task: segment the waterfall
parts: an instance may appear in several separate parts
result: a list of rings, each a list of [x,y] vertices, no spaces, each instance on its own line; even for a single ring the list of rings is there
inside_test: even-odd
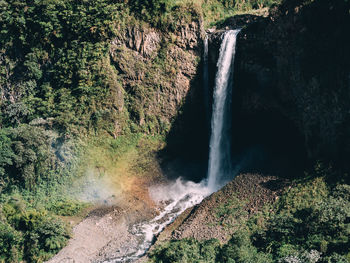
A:
[[[210,122],[209,103],[210,103],[209,96],[209,79],[208,60],[208,50],[209,52],[208,43],[208,35],[206,35],[204,40],[203,47],[204,45],[203,60],[203,81],[204,99],[206,123],[208,131],[209,131]]]
[[[217,71],[215,81],[215,85],[213,93],[213,101],[211,123],[211,131],[209,155],[208,174],[208,185],[209,189],[216,190],[220,187],[224,179],[230,174],[231,168],[230,147],[231,138],[230,134],[231,120],[230,108],[231,100],[233,67],[236,47],[236,38],[240,30],[230,30],[225,32],[220,49],[219,58],[217,64]]]
[[[230,172],[230,122],[231,116],[230,111],[232,83],[232,67],[234,59],[236,37],[240,30],[230,30],[225,33],[222,42],[217,68],[213,98],[213,104],[211,124],[210,153],[209,152],[208,182],[203,181],[197,184],[196,183],[183,181],[179,179],[168,185],[151,186],[149,190],[151,198],[160,205],[159,214],[151,220],[131,225],[128,231],[129,238],[110,258],[105,259],[104,263],[130,262],[134,262],[144,255],[149,249],[154,242],[156,236],[179,215],[188,208],[200,203],[203,199],[221,186],[223,177]],[[206,97],[205,98],[209,105],[208,68],[208,38],[204,40],[203,67],[203,86]],[[209,109],[208,111],[208,120],[209,118]]]

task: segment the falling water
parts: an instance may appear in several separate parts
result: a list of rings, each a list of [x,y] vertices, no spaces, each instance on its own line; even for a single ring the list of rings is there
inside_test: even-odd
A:
[[[217,63],[217,72],[215,82],[215,86],[213,94],[213,103],[211,123],[211,132],[209,158],[208,171],[208,187],[213,190],[217,190],[223,182],[222,181],[231,172],[230,147],[230,134],[229,130],[231,125],[230,116],[230,102],[232,88],[232,84],[230,80],[232,76],[236,45],[236,38],[240,30],[228,30],[224,35],[220,49],[219,59]]]
[[[209,103],[209,83],[208,57],[208,50],[209,52],[208,43],[208,35],[206,35],[204,41],[203,64],[203,82],[204,98],[205,112],[206,122],[208,130],[209,131],[210,122]]]

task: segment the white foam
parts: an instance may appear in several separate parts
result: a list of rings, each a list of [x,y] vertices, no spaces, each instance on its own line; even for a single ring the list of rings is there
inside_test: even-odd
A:
[[[182,213],[188,208],[200,203],[205,197],[211,193],[205,182],[196,183],[179,178],[175,181],[171,183],[155,186],[149,188],[149,193],[152,199],[159,204],[160,208],[159,214],[154,218],[148,222],[142,222],[131,227],[130,232],[131,233],[139,238],[139,242],[133,246],[136,246],[130,249],[128,255],[123,255],[104,262],[132,262],[144,255],[152,245],[155,237],[166,228],[165,227],[174,221],[176,217]]]

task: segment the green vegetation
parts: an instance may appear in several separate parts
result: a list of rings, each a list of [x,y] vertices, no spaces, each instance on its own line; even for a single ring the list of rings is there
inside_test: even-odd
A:
[[[79,1],[42,1],[38,2],[26,1],[0,1],[1,19],[0,39],[1,43],[0,60],[1,65],[0,84],[2,88],[2,98],[0,104],[2,113],[0,122],[1,126],[16,125],[23,123],[29,123],[39,118],[50,119],[50,124],[61,132],[76,134],[82,132],[82,128],[96,125],[102,117],[108,103],[105,99],[112,88],[110,82],[108,68],[104,67],[106,58],[108,54],[108,40],[115,35],[114,23],[120,12],[120,5],[114,4],[109,4],[105,1]]]
[[[248,13],[254,10],[270,7],[281,2],[280,0],[146,0],[148,1],[140,0],[129,0],[128,3],[132,12],[133,12],[140,18],[154,26],[158,27],[164,30],[175,30],[181,21],[185,21],[190,22],[197,19],[199,17],[203,17],[205,26],[213,25],[226,18],[233,15],[238,14]]]
[[[274,262],[288,263],[295,262],[311,263],[316,262],[324,263],[337,262],[350,262],[350,186],[346,184],[329,185],[324,181],[332,170],[326,169],[318,165],[312,174],[319,177],[304,180],[288,190],[281,196],[277,202],[251,217],[241,220],[245,212],[234,199],[229,206],[218,208],[218,215],[222,218],[241,218],[238,225],[227,225],[237,229],[227,244],[221,245],[215,240],[202,242],[185,239],[166,243],[158,247],[150,253],[151,262],[233,262],[240,263],[259,262],[263,263]],[[211,258],[206,261],[201,251],[212,251]]]
[[[42,262],[48,259],[65,246],[70,235],[70,229],[57,215],[71,215],[80,211],[86,205],[63,194],[63,189],[71,178],[65,176],[71,160],[59,159],[59,151],[55,152],[52,146],[57,134],[39,127],[26,124],[21,124],[14,128],[6,128],[1,130],[1,154],[3,158],[0,167],[1,172],[0,199],[0,262],[20,262],[24,260],[28,262]],[[64,161],[67,161],[67,167],[64,166]]]
[[[2,191],[10,191],[13,186],[32,191],[40,184],[60,180],[61,175],[68,175],[77,164],[80,144],[79,138],[99,134],[109,134],[115,137],[119,135],[132,133],[165,134],[169,131],[171,123],[163,118],[153,116],[165,110],[163,108],[151,111],[156,91],[173,88],[178,65],[176,58],[169,55],[171,47],[171,34],[167,35],[156,54],[151,60],[145,62],[133,57],[130,49],[116,51],[117,56],[110,57],[110,42],[114,37],[122,37],[129,25],[144,26],[148,23],[161,29],[174,30],[183,23],[199,20],[203,16],[210,21],[209,9],[216,10],[218,5],[223,10],[242,10],[242,4],[255,8],[261,7],[258,1],[193,1],[155,0],[142,1],[132,0],[123,2],[102,0],[94,1],[9,1],[1,0],[0,5],[0,79],[1,93],[0,106],[1,110],[0,123],[0,187]],[[125,78],[132,79],[141,76],[142,81],[125,87],[122,83]],[[196,65],[195,58],[188,58]]]
[[[218,252],[220,247],[220,243],[216,240],[211,240],[200,242],[194,239],[184,239],[180,241],[173,241],[166,243],[152,251],[150,257],[152,260],[152,262],[159,262],[163,263],[170,262],[176,263],[185,262],[205,262],[210,263],[215,262],[215,256]]]
[[[70,232],[67,226],[60,220],[56,217],[51,215],[44,209],[38,210],[28,207],[24,200],[12,198],[5,201],[2,200],[1,210],[0,231],[0,262],[19,262],[23,260],[30,262],[42,262],[48,259],[66,245],[67,241],[70,236]]]
[[[141,1],[131,0],[127,3],[122,3],[102,0],[94,1],[52,1],[48,0],[39,2],[25,1],[0,1],[0,46],[0,62],[1,66],[0,81],[2,98],[0,104],[2,113],[0,121],[2,127],[28,123],[39,118],[51,119],[51,125],[61,132],[79,134],[87,130],[102,128],[109,130],[113,129],[113,122],[119,112],[114,110],[112,97],[122,92],[121,80],[109,60],[109,52],[110,40],[122,33],[129,24],[141,24],[145,21],[157,27],[174,30],[182,23],[200,19],[204,15],[206,21],[211,22],[224,18],[220,15],[214,19],[213,15],[242,11],[263,6],[270,5],[270,1],[236,1],[193,1],[155,0]],[[140,19],[135,21],[134,15]]]
[[[164,146],[164,136],[169,132],[175,114],[167,111],[167,91],[175,88],[179,57],[184,58],[194,67],[198,67],[198,58],[185,50],[175,49],[177,29],[193,21],[202,23],[207,28],[234,14],[247,13],[276,4],[279,0],[121,0],[60,0],[24,1],[0,0],[0,247],[0,262],[43,262],[59,251],[66,244],[70,234],[70,227],[61,219],[79,214],[89,205],[90,197],[81,196],[86,193],[85,175],[90,172],[99,180],[107,177],[115,188],[120,187],[121,174],[132,176],[157,174],[155,151]],[[301,184],[287,192],[277,203],[272,212],[268,210],[249,219],[236,199],[217,210],[222,225],[238,228],[236,233],[225,246],[214,240],[201,242],[189,239],[167,243],[151,252],[151,259],[156,262],[291,262],[296,258],[305,262],[315,262],[315,258],[321,257],[321,262],[350,262],[349,245],[350,190],[348,185],[329,186],[321,179],[315,179],[305,184]],[[141,32],[152,27],[161,34],[159,46],[147,58],[136,55],[134,48],[118,47],[112,53],[111,44],[113,39],[125,40],[131,27],[139,28]],[[163,92],[165,96],[154,99]]]
[[[216,210],[216,215],[218,218],[219,224],[229,228],[240,228],[241,224],[241,222],[245,222],[246,219],[248,215],[248,213],[243,209],[246,203],[235,196],[232,196],[227,202],[219,205]]]
[[[122,81],[110,58],[110,41],[128,26],[137,23],[127,5],[118,1],[0,1],[0,129],[0,262],[43,262],[59,251],[66,243],[69,236],[69,228],[60,217],[77,215],[89,204],[81,202],[79,194],[85,192],[84,177],[88,169],[95,171],[96,167],[102,167],[109,171],[105,164],[114,166],[116,157],[132,149],[145,146],[138,143],[142,136],[129,133],[141,131],[137,118],[133,116],[132,107],[137,104],[132,93],[126,95],[126,107],[123,107],[123,93]],[[140,165],[134,164],[134,170],[147,170],[153,156],[149,153],[153,146],[148,143],[149,149],[142,154],[148,155]],[[104,161],[96,155],[91,154],[93,148],[106,153]],[[158,131],[158,119],[152,127],[150,122],[146,123],[150,131]],[[94,139],[96,134],[101,134],[104,139]],[[72,185],[78,185],[72,193]],[[108,134],[118,138],[113,140]],[[83,152],[90,152],[89,157]],[[134,158],[142,158],[136,154]],[[164,124],[162,129],[168,128]],[[103,145],[96,145],[102,141]]]

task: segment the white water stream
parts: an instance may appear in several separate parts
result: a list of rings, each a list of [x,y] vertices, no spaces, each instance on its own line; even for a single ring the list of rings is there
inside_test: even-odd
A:
[[[195,183],[188,181],[184,181],[179,178],[175,182],[168,185],[164,185],[152,187],[149,189],[149,193],[153,200],[157,202],[162,208],[159,214],[150,221],[143,222],[130,226],[129,233],[136,237],[136,242],[132,242],[128,245],[127,252],[117,257],[105,261],[105,263],[130,262],[134,262],[141,257],[146,254],[146,253],[153,243],[156,236],[163,231],[165,227],[174,221],[176,217],[186,210],[188,208],[200,203],[210,192],[205,182]]]

